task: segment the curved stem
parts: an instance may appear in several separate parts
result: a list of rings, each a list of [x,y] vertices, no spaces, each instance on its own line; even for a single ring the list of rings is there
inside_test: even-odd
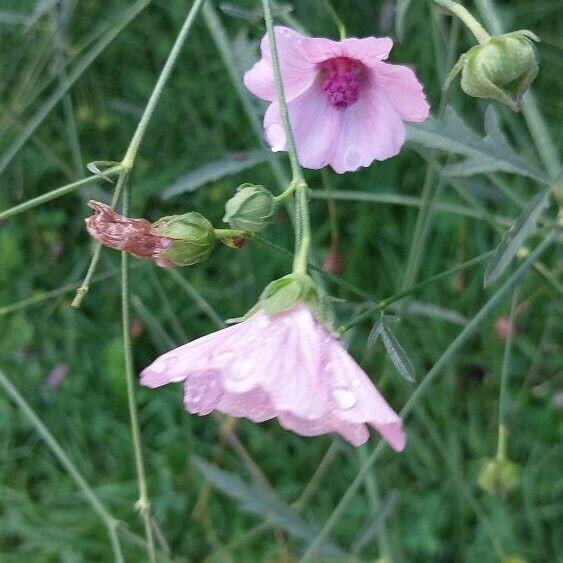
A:
[[[119,563],[124,562],[119,540],[116,531],[118,522],[107,510],[95,494],[77,468],[67,455],[58,442],[35,412],[4,373],[0,369],[0,385],[19,408],[32,425],[49,448],[81,490],[94,511],[98,514],[107,528],[115,561]]]
[[[503,460],[506,459],[507,449],[506,445],[507,437],[506,419],[507,405],[507,389],[509,373],[509,367],[512,349],[514,334],[514,327],[516,320],[518,292],[518,285],[513,291],[510,315],[508,334],[506,340],[502,366],[500,388],[499,395],[498,418],[498,434],[497,459]]]
[[[34,198],[28,200],[20,204],[0,212],[0,221],[4,220],[26,211],[40,205],[78,190],[94,182],[99,179],[97,175],[93,175],[75,182],[63,186],[50,191]],[[117,166],[110,169],[104,174],[111,175],[120,171],[121,167]]]
[[[139,491],[139,497],[137,505],[145,524],[145,533],[147,541],[147,550],[150,563],[156,563],[156,556],[151,523],[150,504],[146,479],[146,475],[142,453],[141,436],[134,390],[135,383],[130,326],[130,302],[129,279],[129,257],[126,252],[122,252],[122,325],[126,383],[129,413]],[[128,199],[129,195],[127,186],[124,186],[122,215],[127,216],[128,212]]]
[[[311,239],[310,227],[308,187],[300,165],[290,121],[288,109],[284,93],[283,84],[270,4],[269,0],[262,0],[266,28],[270,47],[280,113],[287,140],[287,147],[292,173],[292,179],[287,191],[295,189],[296,217],[296,228],[295,251],[293,269],[294,273],[306,273]]]
[[[477,313],[473,318],[451,343],[422,380],[399,414],[402,418],[410,413],[419,400],[442,370],[451,360],[453,356],[465,343],[491,311],[522,278],[536,261],[542,256],[555,240],[556,233],[554,232],[539,245]],[[384,449],[384,442],[380,442],[363,465],[317,536],[308,548],[301,561],[312,561],[314,555],[324,542],[361,485],[365,477]]]
[[[186,40],[196,16],[204,1],[205,0],[195,0],[190,9],[187,16],[170,52],[141,117],[121,165],[127,168],[132,168],[134,164],[138,150],[158,101],[175,65],[182,47]]]
[[[468,28],[473,34],[479,43],[482,44],[486,43],[490,39],[490,35],[485,29],[464,6],[451,0],[434,0],[434,2],[441,6],[446,8],[460,19]]]

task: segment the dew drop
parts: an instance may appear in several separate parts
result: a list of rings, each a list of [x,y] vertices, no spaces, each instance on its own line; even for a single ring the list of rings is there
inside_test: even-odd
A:
[[[234,380],[240,381],[246,378],[251,375],[253,366],[253,362],[246,359],[241,359],[232,364],[232,368],[229,372],[229,374]]]
[[[332,391],[332,395],[336,403],[340,409],[346,410],[351,408],[356,405],[357,401],[355,394],[349,389],[345,387],[335,387]]]

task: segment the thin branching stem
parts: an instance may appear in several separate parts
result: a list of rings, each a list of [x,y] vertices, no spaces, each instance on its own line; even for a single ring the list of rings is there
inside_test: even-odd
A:
[[[121,282],[122,302],[122,322],[125,374],[130,421],[139,493],[139,497],[137,505],[145,524],[145,533],[147,541],[147,552],[150,563],[156,563],[156,556],[151,523],[150,502],[148,494],[146,475],[142,452],[141,435],[135,396],[135,380],[133,362],[133,357],[130,328],[130,304],[128,256],[127,252],[122,252],[122,278]],[[128,205],[129,191],[126,185],[123,194],[123,200],[122,211],[125,216],[128,212]]]
[[[287,103],[285,97],[280,65],[270,4],[269,0],[262,0],[264,16],[272,59],[279,109],[285,133],[288,153],[292,174],[291,184],[295,186],[295,197],[296,205],[295,209],[296,221],[295,253],[293,267],[293,272],[302,274],[306,273],[311,239],[308,189],[298,157],[294,136],[292,131]]]
[[[518,296],[518,286],[516,286],[513,292],[510,314],[509,324],[502,364],[499,395],[498,416],[498,432],[497,459],[505,459],[507,451],[507,429],[506,424],[507,402],[507,390],[514,335],[517,310]]]
[[[400,412],[401,417],[407,416],[451,359],[474,333],[481,323],[515,285],[519,282],[532,266],[537,259],[545,253],[555,240],[556,234],[555,232],[541,242],[538,246],[476,314],[443,353],[423,379]],[[328,519],[318,535],[308,548],[301,561],[311,561],[334,527],[341,517],[361,485],[367,473],[384,450],[384,442],[380,442],[363,465]]]
[[[29,421],[46,444],[79,488],[94,511],[98,514],[108,531],[115,563],[120,563],[124,561],[119,540],[116,531],[118,522],[108,511],[93,491],[78,469],[67,455],[58,442],[32,408],[4,373],[0,369],[0,385]]]
[[[461,20],[472,33],[480,44],[484,44],[490,39],[490,35],[485,29],[465,7],[460,3],[449,0],[434,0],[435,3],[447,9]]]

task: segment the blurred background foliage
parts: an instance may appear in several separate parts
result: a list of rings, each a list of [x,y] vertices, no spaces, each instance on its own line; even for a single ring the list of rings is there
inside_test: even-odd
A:
[[[518,296],[528,305],[517,317],[517,331],[509,365],[509,455],[522,471],[519,487],[505,495],[488,494],[476,484],[481,460],[495,455],[499,385],[504,345],[493,324],[511,308],[508,297],[451,362],[406,422],[410,442],[402,456],[385,451],[331,534],[332,557],[341,560],[509,562],[561,561],[563,505],[563,364],[560,296],[535,273],[528,274]],[[118,252],[104,251],[98,272],[101,277],[78,310],[70,309],[72,290],[14,309],[1,308],[82,280],[93,248],[83,225],[89,197],[108,200],[111,186],[101,183],[47,204],[0,224],[0,366],[41,417],[112,514],[127,523],[121,533],[126,561],[144,561],[141,523],[134,506],[137,493],[123,375]],[[324,523],[378,438],[358,450],[330,437],[306,439],[284,431],[274,421],[259,425],[240,420],[233,435],[224,420],[189,416],[182,410],[179,386],[153,391],[137,388],[152,507],[176,561],[294,561]],[[220,226],[224,202],[244,180],[279,189],[264,153],[251,152],[261,147],[209,31],[209,13],[198,18],[141,147],[132,182],[132,215],[150,218],[196,209]],[[106,47],[47,116],[0,176],[0,209],[86,176],[85,162],[121,159],[187,10],[185,1],[153,0]],[[71,480],[12,402],[0,393],[0,560],[7,562],[109,561],[112,557],[106,531]],[[0,153],[5,154],[55,89],[68,78],[64,69],[120,23],[133,3],[122,0],[3,0],[0,6]],[[179,271],[189,287],[151,264],[135,263],[131,275],[135,367],[138,372],[162,351],[215,329],[213,310],[223,319],[243,315],[269,281],[287,272],[290,258],[256,242],[239,251],[218,247],[209,262]],[[416,207],[353,201],[337,201],[344,268],[342,277],[379,300],[399,292],[416,222]],[[421,378],[493,291],[482,289],[483,264],[421,290],[403,309],[396,332]],[[469,34],[430,2],[418,0],[410,5],[390,61],[412,64],[438,112],[442,83],[453,61],[472,44]],[[540,36],[541,71],[534,87],[544,116],[561,147],[563,3],[555,0],[495,2],[507,29],[529,28]],[[418,278],[423,279],[496,247],[500,235],[487,221],[436,210]],[[398,157],[353,174],[328,175],[333,190],[420,197],[429,152],[408,144]],[[257,58],[257,43],[264,31],[257,2],[211,3],[225,33],[238,76]],[[369,320],[345,334],[352,351],[397,410],[415,389],[395,373],[380,343],[366,352]],[[478,175],[460,182],[473,204],[443,177],[438,201],[514,219],[520,208],[488,176]],[[333,5],[352,36],[395,35],[394,1],[334,0]],[[304,0],[278,6],[278,18],[292,18],[314,35],[338,36],[324,2]],[[541,165],[521,116],[497,107],[511,144],[530,162]],[[321,263],[329,251],[330,233],[326,202],[320,197],[312,203],[315,259]],[[454,83],[448,100],[474,130],[481,131],[486,103],[465,97]],[[326,282],[327,291],[347,302],[336,305],[339,322],[347,323],[363,300],[338,285]],[[293,239],[287,215],[283,211],[264,237],[290,251]],[[505,174],[496,180],[523,201],[538,190],[531,179]],[[308,491],[300,517],[285,508],[299,497],[330,447],[324,474]],[[247,170],[225,175],[224,166],[254,158],[260,162]],[[194,189],[190,174],[204,166],[213,179]],[[55,368],[68,373],[55,389],[45,382]],[[323,178],[318,171],[306,171],[311,188],[323,190]],[[448,60],[447,47],[450,33],[458,33],[452,59]],[[189,188],[164,199],[165,191],[179,185]],[[555,252],[545,257],[548,268],[556,268]],[[201,497],[207,478],[213,486]],[[222,468],[222,473],[194,459]]]

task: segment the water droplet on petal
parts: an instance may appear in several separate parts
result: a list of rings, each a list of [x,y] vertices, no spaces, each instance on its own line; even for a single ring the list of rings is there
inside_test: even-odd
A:
[[[335,387],[332,391],[332,395],[337,405],[341,409],[346,410],[351,408],[356,405],[357,401],[355,394],[349,389],[345,387]]]
[[[252,374],[253,366],[253,362],[246,359],[240,359],[233,363],[231,368],[228,373],[234,380],[240,381],[248,377]]]

